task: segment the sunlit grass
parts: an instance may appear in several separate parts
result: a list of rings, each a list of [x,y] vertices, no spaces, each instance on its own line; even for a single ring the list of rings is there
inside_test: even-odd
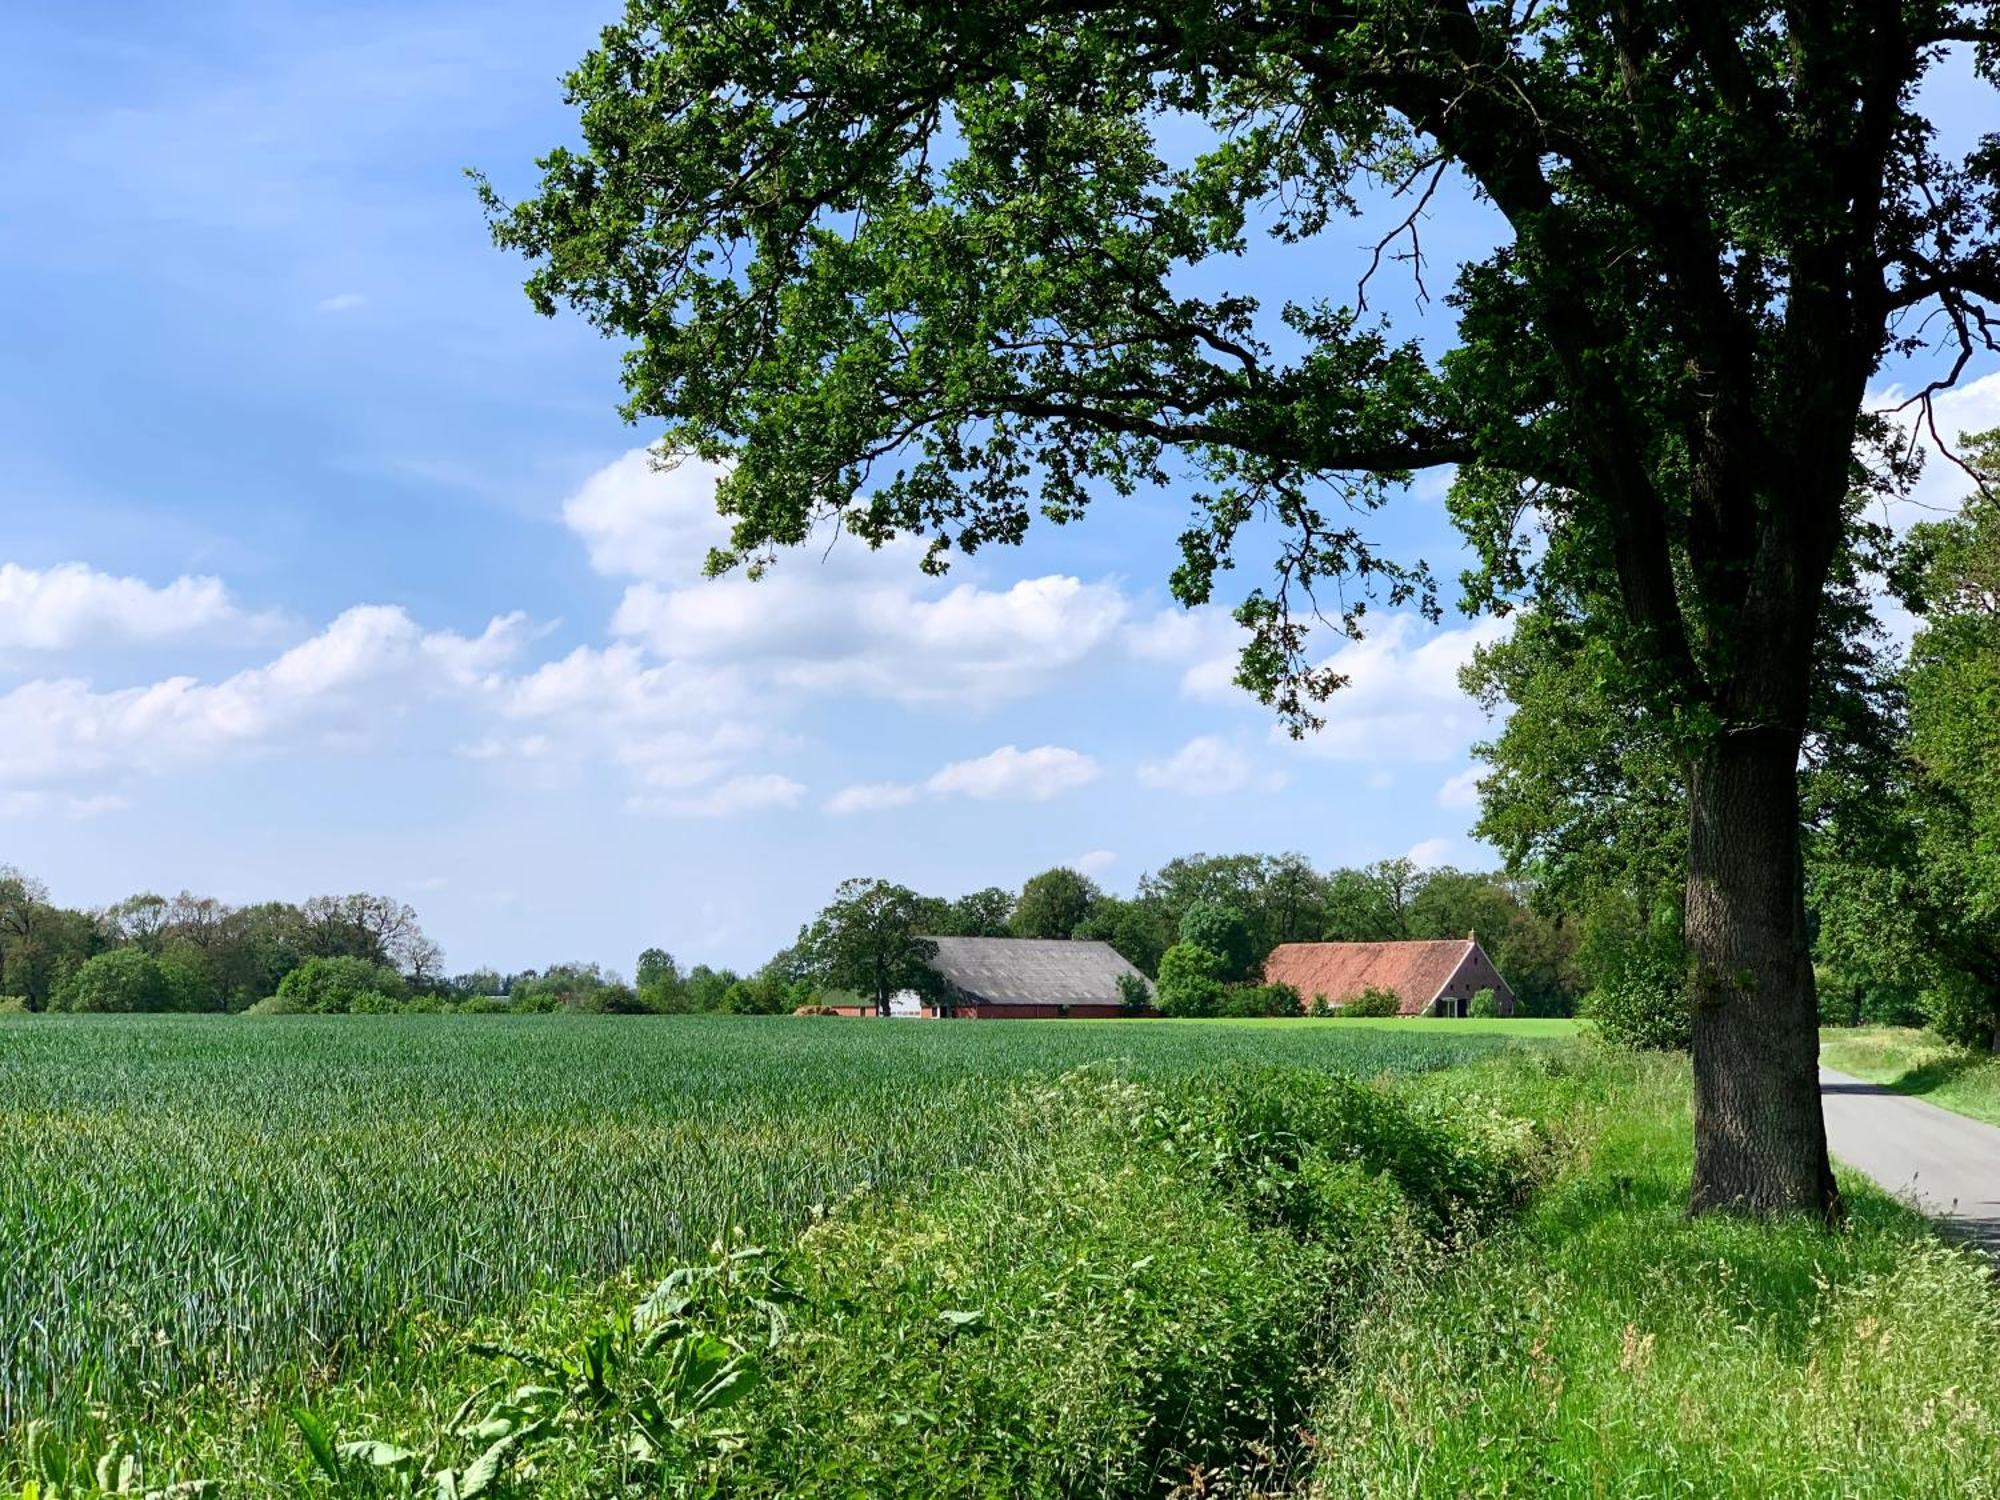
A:
[[[2000,1124],[2000,1057],[1952,1046],[1928,1031],[1894,1027],[1828,1028],[1821,1033],[1821,1061],[1828,1067],[1990,1123]]]

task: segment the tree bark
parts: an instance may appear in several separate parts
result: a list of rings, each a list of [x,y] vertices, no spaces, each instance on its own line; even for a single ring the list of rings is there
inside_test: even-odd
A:
[[[1691,777],[1686,936],[1692,962],[1695,1140],[1692,1212],[1727,1211],[1763,1216],[1797,1212],[1835,1219],[1841,1206],[1830,1168],[1818,1082],[1818,1014],[1805,911],[1798,819],[1798,732],[1770,725],[1728,733],[1700,757]]]

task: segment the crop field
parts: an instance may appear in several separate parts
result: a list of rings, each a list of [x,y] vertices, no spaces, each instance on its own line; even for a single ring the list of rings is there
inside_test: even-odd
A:
[[[1238,1059],[1281,1061],[1352,1075],[1433,1070],[1509,1047],[1505,1032],[1465,1028],[1043,1023],[932,1025],[783,1019],[0,1017],[0,1431],[93,1408],[143,1416],[196,1388],[283,1391],[326,1378],[421,1314],[459,1321],[546,1289],[699,1255],[724,1232],[781,1233],[861,1184],[908,1187],[981,1159],[1005,1121],[1000,1084],[1109,1059],[1132,1077],[1174,1077]]]

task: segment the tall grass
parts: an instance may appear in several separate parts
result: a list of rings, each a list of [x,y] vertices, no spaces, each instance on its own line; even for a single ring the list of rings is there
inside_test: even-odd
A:
[[[1408,1282],[1357,1330],[1343,1374],[1325,1393],[1315,1420],[1321,1497],[1616,1495],[1631,1500],[1677,1497],[1992,1497],[2000,1494],[2000,1299],[1984,1259],[1949,1245],[1867,1182],[1844,1176],[1852,1218],[1834,1234],[1808,1222],[1765,1224],[1686,1216],[1690,1127],[1685,1063],[1598,1060],[1607,1104],[1579,1133],[1578,1170],[1544,1195],[1516,1227]]]
[[[1830,1068],[1918,1097],[1973,1118],[2000,1125],[2000,1055],[1957,1047],[1930,1032],[1909,1028],[1886,1027],[1828,1028],[1822,1032],[1821,1061]]]
[[[1242,1028],[549,1018],[26,1018],[0,1018],[0,1431],[96,1408],[141,1415],[191,1390],[303,1389],[427,1316],[456,1322],[515,1303],[534,1289],[660,1267],[701,1253],[729,1225],[759,1236],[784,1232],[863,1184],[910,1189],[985,1156],[1004,1124],[1000,1083],[1118,1057],[1133,1077],[1170,1077],[1232,1058],[1281,1059],[1352,1074],[1435,1069],[1506,1045],[1496,1037]]]

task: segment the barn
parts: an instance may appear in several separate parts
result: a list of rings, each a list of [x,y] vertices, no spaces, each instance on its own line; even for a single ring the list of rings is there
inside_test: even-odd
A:
[[[1264,982],[1291,984],[1309,1007],[1321,996],[1335,1008],[1369,989],[1387,989],[1401,998],[1401,1015],[1465,1016],[1471,998],[1481,989],[1493,989],[1501,1015],[1512,1016],[1516,1007],[1516,997],[1473,933],[1463,940],[1291,943],[1278,945],[1266,960]]]
[[[942,998],[925,1004],[924,1015],[974,1019],[1112,1018],[1129,1013],[1119,989],[1121,977],[1130,976],[1151,987],[1137,970],[1105,942],[981,937],[931,937],[936,950],[930,962],[943,981]]]

